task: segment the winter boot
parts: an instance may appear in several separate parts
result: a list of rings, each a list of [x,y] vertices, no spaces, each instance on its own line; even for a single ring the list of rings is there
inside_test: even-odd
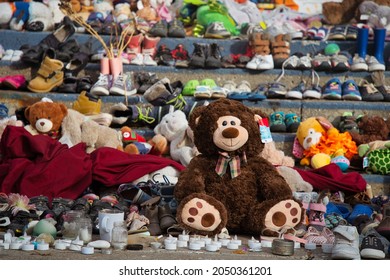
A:
[[[151,63],[151,60],[153,60],[156,54],[157,50],[157,44],[159,43],[160,39],[160,37],[156,37],[154,38],[150,37],[147,35],[145,35],[145,36],[142,47],[142,53],[144,57],[144,64],[147,65],[154,65],[154,64]],[[157,64],[155,61],[155,67]]]
[[[128,38],[127,48],[126,51],[130,60],[134,58],[135,58],[136,54],[142,53],[141,52],[141,46],[144,39],[144,35],[142,33],[135,35],[126,37]]]
[[[195,68],[203,68],[205,67],[207,48],[208,48],[208,44],[196,43],[194,43],[194,49],[190,59],[189,66]]]
[[[64,64],[60,61],[55,59],[51,59],[49,56],[45,56],[37,73],[37,76],[28,83],[28,89],[33,92],[50,92],[54,88],[62,84],[63,82],[64,74],[63,70]]]

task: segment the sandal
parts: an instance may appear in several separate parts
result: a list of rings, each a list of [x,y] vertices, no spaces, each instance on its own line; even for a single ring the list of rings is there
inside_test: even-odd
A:
[[[309,227],[306,234],[305,234],[303,238],[305,239],[307,243],[313,243],[317,245],[328,244],[334,244],[335,240],[335,237],[333,233],[329,228],[325,227],[323,228],[322,232],[319,232],[315,227],[309,226]]]
[[[244,100],[248,100],[249,96],[251,93],[252,92],[251,87],[249,82],[245,80],[244,80],[240,82],[234,91],[229,94],[228,93],[228,98],[233,100],[237,100],[239,101]]]

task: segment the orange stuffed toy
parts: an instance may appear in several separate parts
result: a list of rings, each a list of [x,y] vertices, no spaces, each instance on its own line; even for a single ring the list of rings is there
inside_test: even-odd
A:
[[[349,165],[349,161],[353,155],[357,154],[357,146],[348,132],[340,133],[329,121],[322,117],[312,117],[300,123],[295,137],[293,153],[297,158],[301,158],[300,164],[306,166],[311,166],[314,168],[319,168],[333,162],[337,164],[342,170],[346,170]]]

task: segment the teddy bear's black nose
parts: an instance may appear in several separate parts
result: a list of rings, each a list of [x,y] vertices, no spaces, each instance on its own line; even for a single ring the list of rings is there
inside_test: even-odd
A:
[[[42,125],[42,128],[45,124],[45,122],[40,122],[41,123],[39,123],[41,127]]]
[[[239,134],[239,133],[238,129],[237,129],[233,127],[229,127],[229,128],[224,129],[222,133],[223,137],[228,138],[236,138]]]

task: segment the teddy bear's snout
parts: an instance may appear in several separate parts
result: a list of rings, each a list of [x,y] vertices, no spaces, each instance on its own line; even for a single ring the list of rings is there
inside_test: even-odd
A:
[[[42,121],[39,123],[41,127],[44,127],[45,126],[45,122]]]
[[[306,143],[309,144],[311,143],[312,139],[313,138],[309,137],[306,139]]]
[[[234,138],[238,137],[239,133],[239,130],[233,127],[229,127],[229,128],[224,129],[222,133],[222,136],[226,138]]]

